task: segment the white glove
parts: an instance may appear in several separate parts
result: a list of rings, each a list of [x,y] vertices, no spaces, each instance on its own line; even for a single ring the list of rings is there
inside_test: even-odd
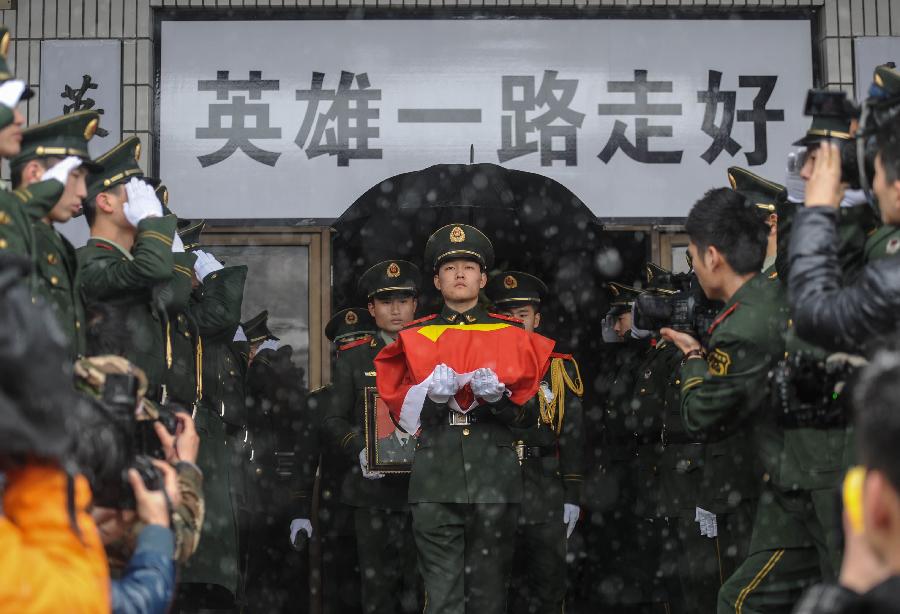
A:
[[[14,79],[7,81],[0,86],[0,104],[1,104],[11,109],[15,109],[20,101],[26,87],[25,83],[21,80]]]
[[[198,278],[202,282],[208,274],[215,272],[224,268],[224,267],[215,257],[208,253],[200,251],[193,252],[198,255],[194,265],[194,269]]]
[[[232,342],[240,342],[248,340],[242,326],[238,326]]]
[[[74,156],[68,156],[43,173],[41,180],[48,180],[53,179],[59,182],[64,186],[67,184],[69,174],[73,170],[77,168],[82,164],[82,160],[78,157]]]
[[[173,238],[172,251],[174,253],[181,253],[185,252],[184,244],[179,234],[176,232]]]
[[[278,341],[271,339],[267,339],[257,348],[257,352],[268,349],[268,350],[272,350],[277,351],[281,345]]]
[[[580,517],[580,507],[576,505],[565,503],[564,505],[563,518],[563,522],[568,525],[566,533],[567,540],[571,536]]]
[[[474,372],[470,385],[474,395],[482,399],[488,403],[494,403],[500,400],[506,391],[505,385],[500,382],[495,372],[488,368],[481,368]]]
[[[124,213],[128,221],[132,226],[137,227],[140,221],[149,217],[162,217],[162,206],[155,194],[154,188],[140,179],[135,177],[130,180],[126,185],[126,189],[127,201],[124,206]]]
[[[359,458],[360,465],[363,477],[367,479],[373,480],[385,477],[384,473],[376,471],[369,471],[367,460],[367,449],[364,448],[360,451]]]
[[[455,371],[450,367],[442,363],[436,366],[427,394],[432,401],[439,404],[446,403],[459,389]]]
[[[306,533],[309,538],[311,538],[313,534],[313,528],[310,519],[304,518],[299,518],[297,519],[293,519],[290,524],[290,544],[293,545],[297,535],[302,529]]]

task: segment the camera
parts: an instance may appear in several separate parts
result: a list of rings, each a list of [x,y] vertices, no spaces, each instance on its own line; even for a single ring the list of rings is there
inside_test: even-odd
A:
[[[848,133],[843,137],[836,135],[828,141],[837,145],[840,151],[842,180],[849,184],[850,188],[870,190],[874,177],[874,163],[878,148],[876,134],[882,126],[900,112],[900,100],[894,99],[879,100],[871,98],[860,105],[850,100],[846,92],[812,89],[808,91],[804,112],[808,116],[839,119],[849,125],[854,122],[859,126],[854,137]]]
[[[134,509],[136,504],[133,491],[128,479],[128,469],[136,468],[148,490],[159,490],[163,484],[163,477],[142,448],[137,415],[139,381],[133,374],[106,374],[102,397],[94,404],[103,419],[103,428],[95,435],[99,440],[96,452],[104,452],[102,465],[94,474],[94,501],[97,506],[121,509]],[[152,422],[147,421],[151,426],[151,434],[159,441],[152,429]]]
[[[833,428],[846,426],[851,409],[849,403],[849,389],[858,370],[849,363],[829,361],[808,352],[799,352],[780,362],[770,375],[772,382],[773,407],[777,408],[778,413],[776,417],[778,424],[786,428]]]
[[[152,409],[148,408],[149,402],[145,400],[144,407],[150,418],[137,419],[136,428],[137,454],[163,460],[165,459],[165,454],[162,448],[162,444],[156,432],[154,424],[158,422],[162,424],[170,435],[175,435],[178,424],[176,413],[187,413],[184,408],[175,404],[163,405],[153,404]]]
[[[701,340],[705,339],[708,330],[714,321],[722,306],[721,301],[712,301],[707,298],[700,287],[695,275],[668,273],[669,279],[659,279],[658,283],[675,289],[655,288],[642,293],[637,297],[635,305],[635,327],[644,330],[658,330],[664,327],[687,333]]]

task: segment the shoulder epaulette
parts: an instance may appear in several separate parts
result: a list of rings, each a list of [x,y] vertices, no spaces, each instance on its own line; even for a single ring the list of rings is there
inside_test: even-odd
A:
[[[345,351],[351,348],[367,344],[375,338],[370,335],[361,338],[347,343],[338,347],[338,351]]]
[[[521,319],[501,314],[493,313],[489,312],[488,315],[494,318],[512,322],[518,324],[522,324],[523,322]]]
[[[707,334],[711,335],[716,328],[730,315],[737,309],[740,303],[736,303],[728,309],[715,319],[708,329]]]
[[[415,320],[414,320],[406,324],[403,328],[408,328],[433,319],[437,318],[439,314],[431,314]]]

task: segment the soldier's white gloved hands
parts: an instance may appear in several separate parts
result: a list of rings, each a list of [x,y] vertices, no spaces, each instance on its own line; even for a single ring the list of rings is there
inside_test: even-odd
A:
[[[313,528],[310,519],[304,518],[298,518],[292,520],[290,524],[290,544],[293,545],[297,535],[301,530],[305,532],[310,539],[313,534]]]
[[[386,476],[384,473],[376,471],[369,471],[367,460],[367,449],[363,448],[358,455],[363,477],[371,480],[380,479]]]
[[[48,180],[53,179],[65,186],[67,183],[69,174],[75,169],[82,165],[82,161],[79,157],[73,156],[68,156],[43,173],[41,180]]]
[[[176,232],[173,238],[172,251],[174,253],[181,253],[185,252],[184,244],[179,234]]]
[[[162,217],[162,205],[157,197],[153,188],[142,180],[134,177],[125,185],[127,200],[124,206],[124,213],[128,221],[132,226],[137,227],[140,221],[149,217]]]
[[[21,80],[16,79],[7,81],[0,86],[0,104],[1,104],[11,109],[15,109],[20,101],[26,87],[25,83]]]
[[[580,517],[580,507],[576,505],[564,503],[563,522],[569,526],[567,526],[566,535],[567,539],[571,536]]]
[[[257,353],[267,349],[270,350],[276,351],[280,348],[280,342],[272,339],[266,339],[257,349]]]
[[[206,276],[224,268],[224,267],[215,257],[208,253],[199,250],[194,252],[197,256],[194,266],[195,273],[201,282],[205,280]]]
[[[458,391],[459,387],[456,377],[455,371],[450,367],[444,364],[438,364],[433,373],[432,380],[429,386],[427,394],[432,401],[440,404],[447,403],[452,396]]]
[[[239,342],[248,341],[244,330],[242,326],[238,326],[233,339],[233,342]]]
[[[506,391],[505,385],[500,382],[495,372],[488,368],[481,368],[474,372],[470,385],[474,395],[489,403],[494,403],[500,400]]]

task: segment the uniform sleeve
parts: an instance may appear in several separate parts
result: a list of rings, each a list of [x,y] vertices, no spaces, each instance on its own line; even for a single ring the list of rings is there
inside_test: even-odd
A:
[[[0,517],[0,598],[4,611],[38,613],[67,612],[100,613],[109,612],[110,604],[108,564],[97,528],[87,511],[91,495],[86,479],[82,476],[75,477],[75,517],[80,536],[73,529],[68,511],[67,478],[61,469],[45,466],[30,466],[9,473],[3,501],[4,516]]]
[[[181,497],[181,503],[173,512],[173,525],[175,536],[175,558],[180,563],[186,563],[199,546],[200,535],[205,515],[205,502],[203,492],[203,475],[199,467],[191,463],[183,461],[176,465],[178,481]]]
[[[298,518],[311,518],[312,496],[321,451],[320,436],[320,417],[330,401],[331,385],[309,393],[304,407],[297,420],[291,427],[291,439],[288,447],[294,454],[294,465],[289,488],[289,496],[291,508]]]
[[[582,399],[567,387],[565,398],[563,425],[559,438],[559,463],[565,491],[565,502],[575,505],[580,505],[585,468],[586,441]]]
[[[7,192],[0,191],[0,252],[14,253],[24,256],[31,256],[28,245],[33,245],[33,233],[31,222],[46,215],[59,199],[63,190],[62,183],[53,180],[32,185],[28,188]]]
[[[191,304],[190,310],[200,329],[201,334],[211,336],[223,334],[233,334],[240,323],[244,289],[248,270],[245,265],[224,268],[208,275],[203,282],[198,299]]]
[[[332,380],[331,392],[328,404],[324,407],[322,427],[325,437],[326,444],[345,454],[349,460],[356,461],[360,451],[365,447],[365,437],[362,426],[354,418],[357,391],[354,382],[353,374],[354,354],[348,352],[354,352],[358,348],[354,348],[338,358]]]
[[[765,358],[765,353],[751,342],[728,335],[714,335],[709,348],[707,361],[692,359],[687,361],[681,370],[681,414],[685,428],[690,436],[703,440],[719,440],[735,433],[742,424],[756,412],[768,393],[768,374],[770,361]]]
[[[83,291],[88,301],[103,300],[126,291],[142,290],[160,283],[169,281],[173,275],[174,258],[171,249],[177,219],[174,215],[160,218],[146,218],[138,224],[136,241],[131,251],[134,259],[119,258],[117,252],[90,246],[81,252],[80,278]]]
[[[192,293],[193,267],[196,258],[196,254],[185,252],[173,254],[173,268],[172,273],[162,292],[163,303],[168,314],[173,316],[186,310],[189,304]]]

